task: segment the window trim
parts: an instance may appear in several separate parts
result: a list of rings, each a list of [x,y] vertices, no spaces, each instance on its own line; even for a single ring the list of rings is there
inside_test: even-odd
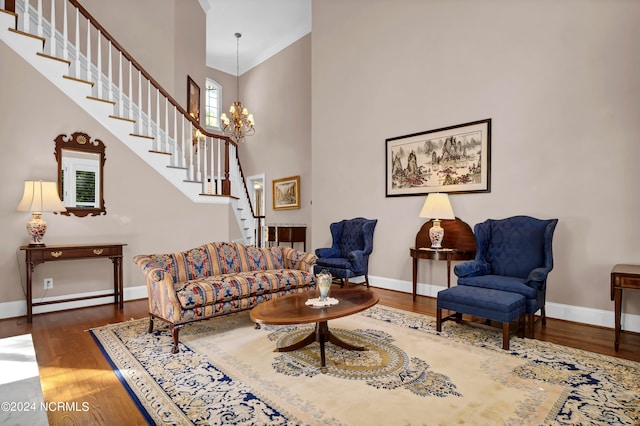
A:
[[[204,119],[206,129],[221,131],[220,118],[222,111],[222,86],[218,82],[211,78],[207,77],[205,83],[205,121]],[[210,85],[214,86],[218,93],[217,100],[217,105],[215,105],[217,112],[218,126],[210,126],[207,121],[208,114],[210,109],[208,87]]]

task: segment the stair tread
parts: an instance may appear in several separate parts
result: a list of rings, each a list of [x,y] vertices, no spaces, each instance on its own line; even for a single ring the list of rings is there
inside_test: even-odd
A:
[[[80,79],[75,77],[64,75],[63,78],[78,82],[86,84],[93,86],[94,84],[93,82],[85,80]]]
[[[71,65],[71,61],[61,58],[49,55],[41,52],[39,52],[35,53],[39,56],[49,59],[65,63],[68,65]]]
[[[87,96],[87,99],[93,100],[101,102],[109,103],[115,106],[116,102],[105,99],[103,99],[91,96]]]
[[[156,138],[152,136],[142,135],[143,134],[130,133],[129,135],[134,137],[138,137],[148,139],[153,140]]]

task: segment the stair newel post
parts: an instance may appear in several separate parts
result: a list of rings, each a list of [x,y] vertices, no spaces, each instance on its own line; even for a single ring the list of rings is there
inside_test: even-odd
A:
[[[229,139],[225,139],[225,152],[224,175],[224,179],[222,183],[222,194],[227,196],[231,195],[230,174],[230,165],[231,145]]]
[[[87,76],[86,80],[91,82],[92,81],[91,74],[91,66],[92,62],[91,53],[91,23],[89,19],[87,19],[87,24],[86,45],[87,43],[86,49],[87,53],[86,54]]]
[[[5,10],[16,13],[15,3],[15,0],[5,0]]]
[[[56,12],[55,4],[56,6],[56,0],[51,0],[51,15],[50,19],[51,23],[50,55],[54,57],[56,56],[56,15],[55,10]]]
[[[37,7],[37,22],[38,24],[37,31],[38,36],[42,37],[43,35],[43,29],[42,22],[43,18],[42,5],[42,0],[38,0]]]
[[[79,14],[79,10],[80,9],[76,8],[75,19],[75,69],[74,78],[81,78],[80,73],[80,27]]]

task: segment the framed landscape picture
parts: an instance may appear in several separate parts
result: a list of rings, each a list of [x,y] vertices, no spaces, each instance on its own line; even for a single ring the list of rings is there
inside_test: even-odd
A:
[[[300,176],[295,176],[273,180],[272,197],[273,195],[273,209],[276,210],[293,209],[300,208]]]
[[[434,192],[455,193],[490,192],[491,119],[483,120],[409,135],[386,139],[386,197],[420,195]]]

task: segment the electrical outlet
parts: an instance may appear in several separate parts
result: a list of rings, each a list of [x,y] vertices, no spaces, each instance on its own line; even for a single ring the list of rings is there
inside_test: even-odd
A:
[[[53,278],[45,278],[44,281],[44,289],[52,289],[53,287]]]

